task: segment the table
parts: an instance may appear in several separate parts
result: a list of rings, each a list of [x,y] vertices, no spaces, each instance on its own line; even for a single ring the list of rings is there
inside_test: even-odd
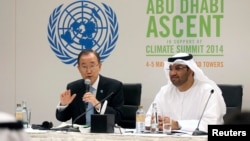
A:
[[[168,141],[207,141],[207,136],[198,136],[184,135],[180,136],[174,135],[154,134],[144,134],[124,133],[120,134],[116,133],[83,133],[75,132],[49,131],[45,131],[43,132],[28,132],[28,134],[31,139],[31,141],[120,141],[118,140],[127,141],[163,141],[161,140]]]

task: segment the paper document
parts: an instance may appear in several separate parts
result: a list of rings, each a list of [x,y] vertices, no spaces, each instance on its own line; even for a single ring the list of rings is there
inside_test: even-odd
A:
[[[108,103],[106,99],[105,101],[101,109],[100,115],[101,114],[102,116],[105,112],[107,107],[107,103]]]

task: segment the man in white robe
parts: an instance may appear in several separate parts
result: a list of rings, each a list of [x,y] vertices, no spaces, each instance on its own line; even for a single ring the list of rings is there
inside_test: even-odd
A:
[[[172,120],[172,130],[180,130],[178,129],[189,131],[191,132],[197,130],[202,131],[206,133],[208,129],[208,125],[217,124],[223,124],[223,117],[226,112],[226,107],[222,93],[220,89],[215,82],[209,79],[197,65],[193,59],[193,57],[191,54],[183,53],[179,53],[169,58],[168,61],[164,62],[164,69],[167,75],[168,83],[164,86],[162,86],[160,90],[157,94],[153,102],[157,104],[157,108],[159,119],[163,116],[169,116]],[[147,112],[146,122],[150,122],[151,120],[152,103]],[[146,123],[147,126],[149,123]]]

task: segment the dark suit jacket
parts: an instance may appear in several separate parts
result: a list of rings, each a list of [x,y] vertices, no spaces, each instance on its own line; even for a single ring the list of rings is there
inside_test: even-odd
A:
[[[114,114],[115,116],[115,123],[118,123],[121,119],[122,112],[121,108],[124,103],[123,88],[122,89],[123,86],[121,82],[117,80],[105,77],[101,75],[100,76],[99,82],[96,94],[96,98],[100,101],[102,100],[112,92],[114,92],[114,94],[107,99],[108,103],[107,108],[105,114]],[[77,95],[70,105],[69,104],[67,108],[62,111],[56,110],[56,116],[57,120],[64,122],[67,121],[72,118],[72,122],[80,115],[85,112],[86,109],[84,101],[82,101],[83,94],[85,93],[85,86],[84,79],[80,79],[70,83],[67,85],[67,89],[70,89],[72,94],[76,93]],[[87,117],[83,116],[74,122],[77,124],[83,125],[86,124],[86,118]],[[95,109],[95,113],[97,113]]]

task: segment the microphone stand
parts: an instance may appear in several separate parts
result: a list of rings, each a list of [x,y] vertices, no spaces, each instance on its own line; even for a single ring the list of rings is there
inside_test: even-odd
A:
[[[192,134],[194,136],[207,135],[208,133],[204,131],[199,130],[198,126]]]
[[[208,133],[204,131],[200,131],[199,128],[200,123],[203,116],[205,110],[207,106],[209,100],[214,91],[213,88],[211,91],[208,99],[202,112],[202,114],[199,120],[197,127],[193,133],[191,134],[194,136],[207,135]]]
[[[72,123],[72,127],[71,125],[67,130],[69,132],[80,132],[79,127],[74,127]]]

